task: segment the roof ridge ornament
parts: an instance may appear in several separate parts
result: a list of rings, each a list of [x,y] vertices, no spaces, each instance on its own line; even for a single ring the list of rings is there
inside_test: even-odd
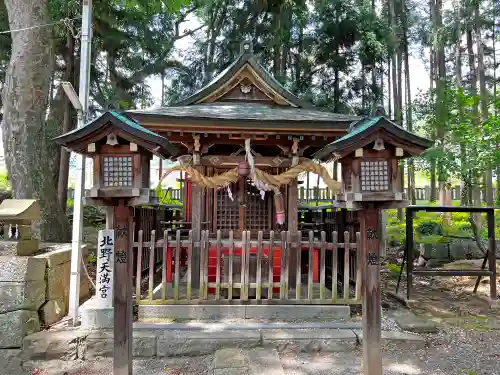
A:
[[[240,53],[243,54],[253,54],[253,42],[250,40],[243,40],[240,45]]]

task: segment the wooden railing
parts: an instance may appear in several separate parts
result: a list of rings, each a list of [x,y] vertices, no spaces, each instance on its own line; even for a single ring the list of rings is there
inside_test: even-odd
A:
[[[174,233],[164,232],[162,239],[156,239],[156,232],[151,232],[150,241],[143,241],[144,235],[141,229],[133,243],[133,250],[136,255],[135,275],[143,274],[146,258],[148,271],[147,280],[142,277],[136,277],[136,300],[138,304],[268,304],[359,304],[361,297],[358,249],[360,233],[356,233],[356,242],[351,242],[348,231],[343,234],[344,243],[337,242],[338,234],[333,231],[331,243],[326,241],[326,233],[321,231],[320,238],[314,238],[312,231],[305,234],[303,239],[301,231],[294,235],[290,232],[268,233],[258,232],[257,239],[251,239],[248,231],[243,232],[240,239],[235,239],[233,231],[229,233],[229,238],[223,239],[219,230],[213,237],[209,231],[202,231],[200,241],[195,241],[190,231],[188,238],[182,238],[180,230]],[[199,277],[199,286],[193,283],[195,272]],[[161,259],[161,270],[157,272],[156,262]]]
[[[300,186],[299,191],[299,201],[303,203],[309,203],[330,201],[334,199],[334,193],[327,188],[322,188],[314,187],[308,189]],[[416,200],[429,201],[430,199],[430,186],[426,186],[424,187],[417,187],[413,189]],[[451,187],[451,196],[452,200],[461,200],[461,187],[457,185]],[[485,190],[482,188],[480,191],[480,197],[481,201],[485,201],[486,197]],[[493,195],[496,196],[496,188],[493,188]],[[408,197],[408,190],[406,187],[404,190]],[[437,191],[439,194],[439,187]]]

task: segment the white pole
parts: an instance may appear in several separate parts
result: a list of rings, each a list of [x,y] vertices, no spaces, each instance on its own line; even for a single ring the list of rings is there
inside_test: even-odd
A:
[[[79,303],[81,266],[82,248],[81,250],[83,219],[82,199],[85,183],[85,158],[80,154],[76,154],[76,183],[74,195],[74,203],[72,241],[71,269],[70,286],[69,313],[73,326],[77,325]],[[92,28],[92,0],[83,0],[82,15],[80,75],[79,80],[79,99],[83,108],[78,114],[78,120],[77,127],[79,128],[84,126],[87,120],[89,96],[90,72],[90,63]]]

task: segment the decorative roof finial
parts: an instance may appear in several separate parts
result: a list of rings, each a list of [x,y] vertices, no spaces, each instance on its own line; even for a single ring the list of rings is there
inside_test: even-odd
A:
[[[243,53],[252,54],[253,52],[253,44],[251,40],[243,40],[240,46],[240,53],[245,54]]]

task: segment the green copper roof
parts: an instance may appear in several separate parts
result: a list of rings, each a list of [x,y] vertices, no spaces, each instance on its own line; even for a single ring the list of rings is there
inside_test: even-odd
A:
[[[376,116],[378,117],[369,118],[365,118],[353,124],[348,134],[341,138],[333,142],[334,143],[339,143],[355,136],[365,131],[371,127],[377,124],[384,117],[380,116]]]
[[[373,117],[365,118],[353,124],[350,129],[349,133],[326,146],[322,149],[314,154],[314,158],[321,160],[331,159],[334,153],[340,150],[346,150],[364,138],[368,137],[378,130],[383,130],[395,136],[400,139],[410,143],[424,150],[428,148],[432,145],[431,141],[407,131],[395,123],[382,116]]]
[[[82,127],[73,130],[60,136],[55,138],[56,143],[71,149],[70,145],[101,130],[110,126],[115,126],[124,132],[134,137],[141,139],[146,142],[155,144],[160,147],[161,154],[166,157],[179,154],[177,148],[170,143],[168,139],[143,127],[138,123],[123,115],[116,112],[105,112],[100,116]]]

